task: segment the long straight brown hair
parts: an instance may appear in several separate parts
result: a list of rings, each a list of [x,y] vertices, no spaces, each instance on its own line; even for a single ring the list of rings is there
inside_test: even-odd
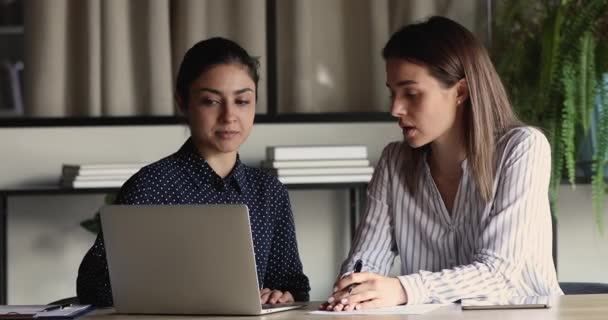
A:
[[[403,59],[427,68],[431,76],[438,80],[444,88],[450,88],[462,79],[466,80],[469,92],[469,99],[465,102],[463,116],[464,137],[466,148],[466,157],[472,171],[479,194],[485,202],[491,200],[496,162],[496,143],[509,129],[523,125],[513,111],[504,87],[484,47],[471,32],[461,25],[445,17],[433,16],[426,21],[405,26],[392,35],[382,52],[384,59],[394,58]],[[424,154],[429,147],[413,148],[407,146],[404,167],[407,187],[413,195],[416,191],[416,183],[423,168]]]

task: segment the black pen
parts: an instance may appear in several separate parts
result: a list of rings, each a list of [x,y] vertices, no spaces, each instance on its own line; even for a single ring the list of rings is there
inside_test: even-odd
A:
[[[361,272],[362,266],[362,260],[360,259],[358,259],[355,264],[354,269],[354,273],[358,273]],[[348,294],[350,295],[352,290],[358,283],[354,283],[348,286]]]
[[[43,312],[47,312],[51,311],[58,310],[71,306],[71,304],[61,304],[59,305],[55,305],[47,307],[42,310]]]

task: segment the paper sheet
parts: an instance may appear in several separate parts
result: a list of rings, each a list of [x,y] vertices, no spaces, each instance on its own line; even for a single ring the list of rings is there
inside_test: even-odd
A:
[[[441,307],[448,306],[452,304],[421,304],[419,305],[408,305],[366,310],[348,311],[335,312],[329,311],[323,311],[319,310],[310,312],[309,314],[316,315],[331,315],[335,316],[346,315],[357,315],[361,314],[374,315],[415,315],[428,313]]]
[[[4,305],[0,307],[0,319],[13,319],[17,318],[28,319],[67,319],[74,318],[80,315],[93,310],[94,308],[90,305]],[[44,311],[44,310],[54,306],[58,307],[54,310]]]

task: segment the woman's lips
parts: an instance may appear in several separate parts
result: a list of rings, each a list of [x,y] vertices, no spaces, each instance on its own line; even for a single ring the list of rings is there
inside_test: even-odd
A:
[[[217,131],[216,134],[218,136],[222,139],[229,139],[233,138],[239,134],[239,132],[237,131],[231,131],[227,130],[229,131]]]
[[[416,133],[416,128],[412,126],[403,126],[402,129],[403,135],[408,138],[409,138],[413,137]]]

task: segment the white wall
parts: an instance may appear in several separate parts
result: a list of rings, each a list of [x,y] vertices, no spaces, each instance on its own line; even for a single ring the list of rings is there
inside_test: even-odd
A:
[[[75,294],[75,279],[79,262],[95,238],[78,225],[80,221],[91,216],[104,201],[100,194],[58,197],[13,197],[8,204],[8,249],[9,303],[43,303]],[[177,150],[189,133],[183,126],[171,126],[36,128],[0,128],[0,189],[44,183],[53,184],[58,181],[61,164],[67,162],[135,162],[156,160]],[[339,265],[348,250],[348,201],[346,192],[337,190],[304,190],[290,192],[293,207],[301,256],[312,286],[311,299],[321,300],[327,297]],[[558,251],[559,277],[561,281],[608,281],[608,238],[598,236],[592,217],[589,186],[578,186],[575,192],[565,185],[561,191],[559,208]],[[400,133],[393,123],[353,124],[278,124],[258,125],[241,151],[243,161],[256,166],[264,156],[265,146],[283,144],[367,144],[371,159],[375,164],[383,146],[399,138]]]
[[[558,273],[560,281],[569,282],[601,282],[608,283],[608,214],[608,198],[604,203],[604,235],[599,234],[593,211],[590,185],[577,185],[575,191],[569,185],[563,185],[560,190],[558,218]]]

